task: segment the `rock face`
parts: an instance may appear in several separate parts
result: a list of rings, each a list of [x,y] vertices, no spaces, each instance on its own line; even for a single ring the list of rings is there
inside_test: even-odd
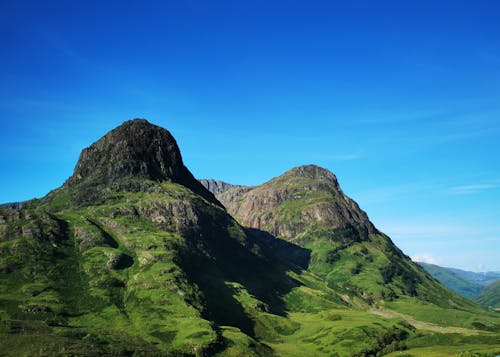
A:
[[[193,176],[184,165],[176,141],[168,131],[143,119],[135,119],[127,121],[107,134],[89,147],[83,150],[76,166],[73,174],[64,185],[68,187],[80,186],[80,191],[84,192],[90,199],[94,199],[96,193],[105,187],[117,189],[130,189],[134,186],[134,182],[140,191],[144,185],[140,181],[149,180],[157,182],[169,181],[182,184],[211,202],[219,204],[211,193],[206,190]],[[85,197],[78,197],[77,201],[85,200]]]
[[[232,188],[236,187],[240,187],[242,186],[230,184],[223,181],[211,179],[199,179],[200,183],[208,190],[215,195],[220,194]]]
[[[334,174],[323,168],[313,165],[307,165],[291,169],[282,175],[256,187],[234,187],[217,194],[218,198],[232,215],[238,219],[240,223],[246,226],[267,231],[276,236],[290,239],[302,233],[309,227],[314,224],[332,228],[344,228],[348,226],[353,226],[368,233],[375,233],[376,229],[369,220],[365,212],[360,209],[357,203],[343,193]]]

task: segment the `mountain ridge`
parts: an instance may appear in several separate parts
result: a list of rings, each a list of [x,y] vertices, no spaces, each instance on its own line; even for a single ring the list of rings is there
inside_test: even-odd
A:
[[[333,173],[313,165],[295,168],[261,186],[228,188],[218,195],[232,201],[240,198],[247,207],[264,205],[268,212],[245,212],[253,219],[265,215],[258,226],[241,225],[219,201],[195,179],[183,163],[176,142],[167,131],[144,120],[126,121],[82,152],[74,173],[63,186],[17,210],[0,208],[0,348],[9,355],[184,355],[253,356],[286,355],[372,356],[429,346],[445,351],[451,345],[462,344],[467,351],[500,351],[495,339],[500,323],[498,317],[450,292],[413,263],[382,233],[377,230],[356,203],[343,194]],[[451,343],[446,334],[457,332],[454,328],[463,329],[474,336],[457,335]],[[428,332],[429,323],[442,326],[439,334]]]

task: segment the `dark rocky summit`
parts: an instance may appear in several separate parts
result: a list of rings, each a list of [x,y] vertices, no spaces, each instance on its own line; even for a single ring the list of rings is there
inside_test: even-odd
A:
[[[64,185],[70,188],[78,186],[78,197],[74,197],[78,203],[92,200],[99,196],[103,189],[138,191],[147,189],[145,180],[159,182],[168,181],[181,184],[213,203],[220,205],[212,194],[208,191],[198,182],[184,165],[177,143],[173,137],[167,130],[152,124],[144,119],[136,119],[127,121],[104,136],[81,153],[73,174]]]

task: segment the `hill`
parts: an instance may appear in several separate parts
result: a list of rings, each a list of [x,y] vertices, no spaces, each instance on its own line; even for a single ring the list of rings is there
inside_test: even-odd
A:
[[[484,306],[495,309],[500,309],[500,279],[499,279],[487,286],[479,295],[473,299]]]
[[[242,225],[266,232],[280,239],[300,246],[310,252],[307,269],[325,279],[328,285],[338,291],[353,295],[369,304],[376,303],[380,301],[389,302],[401,297],[416,297],[420,300],[447,307],[450,299],[459,304],[467,305],[466,301],[454,297],[399,250],[386,235],[376,229],[365,212],[361,210],[357,204],[343,193],[334,174],[313,164],[295,168],[257,187],[233,188],[216,195],[228,210]],[[285,256],[285,259],[297,258]]]
[[[42,199],[29,201],[21,207],[0,209],[0,348],[6,356],[31,355],[188,355],[253,356],[276,355],[375,356],[402,350],[419,355],[422,349],[430,348],[445,356],[460,351],[499,353],[499,317],[447,290],[395,247],[389,238],[377,230],[356,203],[343,194],[333,174],[315,166],[296,168],[259,187],[232,187],[215,196],[196,180],[184,165],[177,143],[167,130],[139,119],[125,122],[82,151],[73,175],[61,186]],[[227,213],[234,213],[240,223]]]
[[[477,279],[466,279],[470,276],[474,277],[480,274],[474,273],[465,275],[465,274],[458,275],[454,270],[427,263],[418,262],[426,271],[448,288],[467,298],[471,298],[477,295],[484,290],[484,285],[479,283]]]

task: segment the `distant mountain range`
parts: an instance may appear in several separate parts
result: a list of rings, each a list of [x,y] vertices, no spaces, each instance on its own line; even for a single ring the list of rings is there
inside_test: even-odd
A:
[[[453,268],[446,268],[455,274],[463,278],[468,281],[476,283],[485,286],[490,284],[496,280],[500,278],[500,272],[474,272]]]
[[[454,268],[442,267],[427,263],[419,262],[420,265],[435,278],[447,287],[465,297],[476,301],[487,307],[500,307],[500,293],[499,288],[500,272],[472,272]]]
[[[125,122],[82,151],[72,176],[61,186],[42,198],[0,208],[0,352],[7,356],[97,355],[116,356],[380,356],[403,351],[408,356],[426,356],[430,350],[435,356],[500,354],[500,316],[449,290],[411,260],[371,223],[366,213],[343,192],[335,174],[314,164],[296,167],[261,185],[252,187],[233,185],[210,179],[198,181],[184,164],[176,141],[169,132],[141,118]]]

